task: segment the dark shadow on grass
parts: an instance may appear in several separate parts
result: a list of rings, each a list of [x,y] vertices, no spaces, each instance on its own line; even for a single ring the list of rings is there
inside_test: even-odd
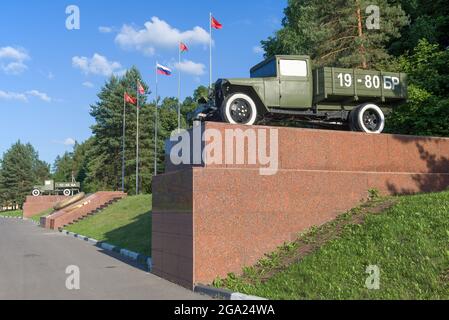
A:
[[[447,155],[436,154],[429,152],[426,148],[426,143],[436,140],[433,138],[400,136],[395,136],[395,139],[399,140],[401,143],[406,144],[414,143],[421,160],[425,161],[429,174],[415,174],[412,178],[416,184],[418,191],[411,189],[398,186],[391,183],[387,183],[388,190],[395,195],[410,195],[418,193],[422,193],[439,192],[447,190],[449,187],[449,154]]]
[[[148,267],[144,261],[135,261],[129,258],[123,256],[116,252],[104,250],[100,246],[101,243],[106,243],[120,248],[129,250],[148,257],[151,257],[151,248],[152,216],[152,212],[150,211],[136,217],[130,224],[110,231],[105,234],[105,240],[100,242],[97,246],[99,252],[111,257],[140,270],[146,272],[150,272]],[[139,248],[148,248],[145,250],[139,249]]]
[[[118,247],[139,253],[146,256],[151,257],[151,253],[152,213],[153,212],[149,211],[138,216],[129,224],[113,230],[106,233],[104,242],[105,242]]]

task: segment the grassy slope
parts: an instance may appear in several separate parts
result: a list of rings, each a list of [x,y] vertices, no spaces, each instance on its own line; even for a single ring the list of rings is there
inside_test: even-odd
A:
[[[300,261],[292,264],[279,272],[274,272],[268,280],[261,281],[264,267],[270,272],[270,259],[264,259],[257,267],[245,269],[245,275],[239,278],[232,275],[224,281],[218,281],[217,285],[249,294],[275,299],[449,299],[449,192],[444,193],[401,197],[395,205],[380,214],[367,216],[363,225],[351,224],[345,226],[340,236],[326,243],[316,251],[303,257]],[[369,290],[364,286],[368,276],[365,269],[370,265],[380,266],[381,275],[380,290]],[[284,247],[283,251],[295,250],[294,245]],[[270,256],[276,257],[279,253]]]
[[[151,219],[152,197],[147,195],[126,198],[115,204],[107,208],[97,215],[87,219],[68,227],[67,230],[124,248],[149,256],[151,255]]]
[[[31,217],[31,221],[32,220],[36,222],[40,222],[40,218],[46,216],[47,216],[54,212],[54,210],[53,209],[49,209],[47,210],[42,212],[35,216]]]
[[[23,215],[22,211],[18,210],[16,211],[10,211],[0,212],[0,216],[7,217],[22,217]]]

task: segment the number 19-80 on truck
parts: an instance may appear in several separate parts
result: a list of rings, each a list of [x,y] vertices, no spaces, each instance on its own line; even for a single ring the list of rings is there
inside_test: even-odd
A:
[[[382,133],[385,127],[385,112],[407,101],[407,75],[403,73],[397,73],[366,70],[325,67],[312,68],[311,58],[307,56],[285,56],[279,55],[267,60],[251,68],[251,78],[219,79],[211,93],[208,100],[204,99],[199,107],[192,115],[194,120],[219,121],[235,124],[252,125],[264,121],[292,119],[324,125],[335,125],[355,131],[370,133]]]

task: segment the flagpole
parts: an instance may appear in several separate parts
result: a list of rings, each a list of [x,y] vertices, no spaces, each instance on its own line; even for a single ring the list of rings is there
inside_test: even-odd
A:
[[[212,88],[212,13],[210,12],[209,22],[210,34],[210,84],[209,88]]]
[[[124,91],[123,100],[124,102],[123,107],[123,132],[122,151],[122,192],[125,192],[125,153],[126,133],[126,104],[125,93]]]
[[[158,150],[157,146],[158,134],[158,99],[159,101],[158,92],[158,71],[157,69],[158,63],[157,61],[156,68],[156,100],[155,121],[154,128],[155,126],[154,139],[154,176],[157,176],[157,156]]]
[[[136,132],[137,130],[136,139],[136,195],[139,195],[139,166],[139,150],[139,115],[140,111],[139,102],[139,92],[138,83],[137,85],[136,95],[137,99],[137,127]]]
[[[181,61],[181,43],[180,41],[178,48],[179,60],[178,69],[179,73],[178,84],[178,133],[180,132],[181,128],[181,104],[180,100],[181,92],[181,71],[180,67]]]

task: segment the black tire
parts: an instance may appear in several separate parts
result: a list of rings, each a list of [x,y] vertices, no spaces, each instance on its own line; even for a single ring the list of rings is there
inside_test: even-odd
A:
[[[351,112],[349,118],[349,124],[352,131],[356,131],[371,134],[378,134],[382,133],[385,127],[385,116],[382,110],[375,104],[368,103],[358,107]]]
[[[248,125],[249,126],[255,124],[258,118],[258,114],[256,105],[254,101],[251,97],[246,94],[242,93],[235,93],[225,98],[222,104],[221,109],[221,115],[222,121],[227,123],[234,124]]]

